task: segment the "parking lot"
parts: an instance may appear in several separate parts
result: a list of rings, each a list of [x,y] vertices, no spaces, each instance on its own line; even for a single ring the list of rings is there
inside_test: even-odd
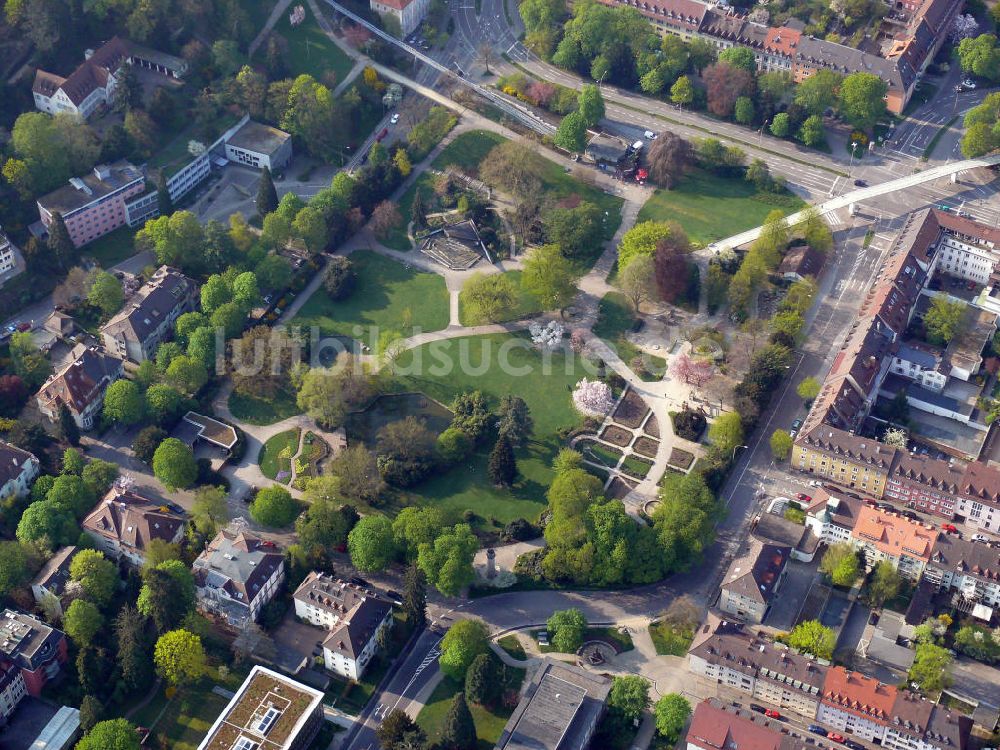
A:
[[[819,554],[816,559],[812,564],[794,560],[788,562],[785,569],[785,576],[777,596],[774,599],[765,621],[766,626],[785,631],[789,630],[796,624],[800,609],[817,575]]]

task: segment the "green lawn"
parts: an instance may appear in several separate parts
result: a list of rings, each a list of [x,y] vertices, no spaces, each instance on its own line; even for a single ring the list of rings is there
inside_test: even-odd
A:
[[[351,255],[358,277],[357,287],[349,297],[341,301],[332,301],[322,288],[318,289],[295,316],[292,325],[317,326],[323,335],[338,335],[362,340],[371,345],[371,337],[377,343],[379,330],[396,331],[408,338],[418,328],[423,331],[435,331],[447,327],[449,320],[449,304],[447,288],[443,277],[436,274],[413,270],[393,260],[369,251],[362,251]]]
[[[261,472],[270,479],[275,480],[280,472],[284,472],[288,475],[281,480],[287,484],[291,470],[291,458],[297,449],[299,440],[299,428],[294,428],[277,434],[267,440],[261,449],[258,460]]]
[[[501,637],[497,642],[509,655],[516,659],[521,660],[526,659],[526,653],[517,636],[512,634]]]
[[[229,398],[228,406],[234,417],[239,420],[254,425],[269,425],[300,413],[293,391],[281,391],[275,399],[269,400],[246,396],[233,391]]]
[[[593,328],[593,333],[606,341],[629,367],[636,356],[644,357],[645,371],[638,373],[643,380],[652,381],[661,379],[666,370],[666,359],[644,352],[626,338],[625,334],[630,330],[635,320],[631,305],[623,294],[616,292],[611,292],[601,299],[599,305],[597,322]]]
[[[286,60],[289,72],[289,77],[293,78],[301,74],[311,75],[319,81],[323,82],[325,72],[332,71],[336,76],[335,84],[343,80],[352,67],[352,61],[337,45],[330,41],[319,27],[312,12],[307,8],[305,21],[296,27],[292,27],[289,21],[290,8],[279,18],[274,30],[288,41],[288,49]],[[257,58],[262,61],[266,51],[266,43],[257,50]]]
[[[426,733],[432,743],[438,740],[454,695],[464,689],[463,685],[446,677],[438,685],[417,717],[417,723]],[[470,703],[469,707],[475,723],[478,741],[477,750],[489,750],[495,746],[512,711],[502,707],[492,710]],[[524,670],[508,670],[515,675],[510,687],[517,688],[524,676]]]
[[[403,252],[409,251],[414,248],[406,232],[410,219],[414,197],[419,188],[426,197],[432,189],[433,177],[425,171],[418,176],[403,193],[396,203],[404,219],[403,225],[392,230],[386,239],[381,242],[384,246]]]
[[[621,453],[618,449],[595,442],[585,444],[582,450],[584,456],[596,462],[611,468],[616,467],[621,457]]]
[[[649,631],[658,655],[685,656],[694,636],[693,630],[680,627],[662,621],[649,626]]]
[[[790,193],[776,194],[758,191],[753,185],[742,179],[720,177],[701,170],[693,170],[671,190],[657,190],[639,211],[638,220],[675,221],[681,225],[692,241],[704,245],[760,225],[771,210],[780,209],[786,214],[793,213],[806,205],[802,200]]]
[[[518,270],[512,270],[504,273],[513,281],[517,294],[516,304],[506,311],[498,322],[504,322],[521,320],[541,311],[541,306],[533,295],[521,288],[522,271]],[[464,310],[465,304],[460,292],[459,311],[460,322],[464,325],[473,325],[466,315]]]
[[[81,251],[82,255],[93,257],[102,268],[107,269],[136,254],[136,250],[134,246],[134,238],[137,230],[126,225],[101,237],[84,247]]]
[[[525,398],[534,422],[534,434],[528,445],[516,452],[520,478],[511,491],[495,489],[487,479],[486,466],[490,445],[485,445],[462,466],[436,476],[413,489],[416,502],[432,503],[456,516],[469,508],[478,515],[477,525],[481,526],[492,517],[502,524],[520,517],[533,521],[545,507],[545,492],[552,479],[551,462],[563,443],[556,431],[574,427],[580,420],[571,403],[571,389],[586,374],[578,361],[562,352],[548,354],[549,366],[526,337],[506,334],[496,334],[480,337],[467,337],[432,343],[404,353],[397,362],[397,373],[393,387],[398,392],[419,391],[447,405],[460,393],[479,389],[486,395],[494,407],[505,393]]]
[[[624,460],[622,464],[621,469],[626,471],[633,476],[640,478],[645,477],[652,467],[652,463],[648,461],[629,455]]]
[[[604,239],[611,239],[621,222],[622,198],[607,193],[598,187],[580,182],[556,163],[538,153],[537,160],[543,185],[543,192],[546,198],[557,200],[575,195],[586,201],[596,204],[600,209],[608,214],[604,229]],[[465,170],[474,170],[490,150],[507,139],[490,131],[475,130],[460,134],[434,159],[433,167],[440,169],[453,165]]]

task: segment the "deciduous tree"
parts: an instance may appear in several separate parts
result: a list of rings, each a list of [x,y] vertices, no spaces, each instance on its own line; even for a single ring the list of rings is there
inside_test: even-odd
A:
[[[480,619],[460,619],[450,627],[441,642],[439,662],[441,670],[446,676],[458,681],[464,681],[468,668],[477,655],[489,652],[489,634],[486,626]]]
[[[206,671],[207,659],[200,637],[183,628],[165,633],[157,640],[154,651],[154,661],[158,673],[172,685],[176,687],[188,685],[198,680]]]

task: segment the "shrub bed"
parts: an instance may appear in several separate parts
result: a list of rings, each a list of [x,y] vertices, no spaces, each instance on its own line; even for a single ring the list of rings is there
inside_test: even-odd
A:
[[[651,437],[658,439],[660,438],[660,434],[658,422],[655,415],[649,418],[644,427],[644,432]]]
[[[693,442],[699,442],[707,424],[706,419],[703,414],[688,409],[680,412],[671,413],[672,420],[675,434],[684,439]]]
[[[668,464],[675,466],[686,471],[694,462],[695,456],[690,452],[674,447],[672,449]]]
[[[623,448],[629,445],[632,439],[632,434],[628,431],[615,425],[608,425],[599,436],[604,440],[615,445]]]
[[[634,390],[629,390],[615,411],[613,416],[613,420],[631,429],[636,429],[642,424],[643,420],[650,410],[640,396]]]
[[[644,436],[638,438],[632,446],[634,452],[649,458],[655,458],[657,452],[659,447],[659,442],[650,438]]]

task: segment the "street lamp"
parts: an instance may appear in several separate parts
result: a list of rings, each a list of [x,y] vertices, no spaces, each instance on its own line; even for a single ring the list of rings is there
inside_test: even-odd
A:
[[[851,145],[851,158],[849,166],[849,175],[853,166],[853,162],[855,157],[856,149],[859,143],[855,140],[852,140]]]
[[[766,118],[758,132],[758,145],[761,145],[762,141],[762,136],[763,130],[768,124],[766,120]]]

